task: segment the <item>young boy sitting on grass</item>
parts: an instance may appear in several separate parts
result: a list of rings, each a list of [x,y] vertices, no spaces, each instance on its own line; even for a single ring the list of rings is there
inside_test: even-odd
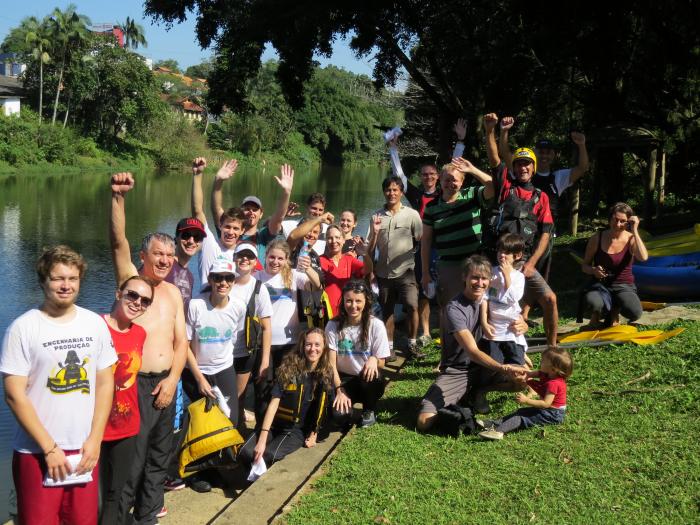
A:
[[[478,434],[482,439],[493,440],[501,440],[506,433],[538,425],[559,424],[563,423],[567,407],[566,400],[567,387],[566,380],[571,376],[573,369],[573,361],[571,356],[565,349],[550,347],[542,355],[540,369],[526,372],[528,394],[516,393],[516,400],[519,404],[528,406],[500,419],[481,421],[477,420],[477,424],[485,429]],[[533,399],[532,395],[537,395],[541,399]]]

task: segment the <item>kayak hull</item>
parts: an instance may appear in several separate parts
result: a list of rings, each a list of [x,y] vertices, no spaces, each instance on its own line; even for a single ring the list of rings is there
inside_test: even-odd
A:
[[[667,298],[695,298],[700,297],[700,251],[696,252],[669,256],[651,257],[643,263],[637,262],[633,265],[633,272],[639,295]]]

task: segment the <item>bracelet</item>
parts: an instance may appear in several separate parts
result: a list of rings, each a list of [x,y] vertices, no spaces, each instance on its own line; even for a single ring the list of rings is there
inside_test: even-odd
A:
[[[265,431],[265,432],[269,432],[270,431],[269,427],[268,429],[261,429],[260,432]]]
[[[48,452],[44,453],[45,458],[46,457],[55,451],[58,447],[58,445],[54,442],[53,446]]]

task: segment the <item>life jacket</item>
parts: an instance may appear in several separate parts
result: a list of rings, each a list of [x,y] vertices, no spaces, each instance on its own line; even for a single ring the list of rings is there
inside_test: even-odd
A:
[[[535,187],[541,191],[545,192],[549,198],[549,204],[552,217],[556,220],[558,213],[558,206],[560,199],[555,180],[554,171],[551,170],[547,176],[542,176],[535,174],[532,178],[532,182]]]
[[[260,319],[255,315],[256,305],[256,300],[259,294],[262,285],[261,281],[256,280],[254,290],[247,304],[245,320],[245,335],[246,349],[250,355],[254,354],[262,347],[262,327],[260,323]]]
[[[188,411],[190,417],[186,437],[180,450],[179,467],[179,474],[182,479],[197,471],[187,468],[200,460],[224,449],[230,448],[232,457],[235,458],[244,440],[229,418],[227,418],[216,403],[207,396],[189,404]]]
[[[328,296],[324,290],[307,290],[297,289],[298,320],[302,323],[306,323],[307,328],[325,328],[326,323],[332,318],[332,310]]]
[[[301,411],[305,393],[305,383],[302,381],[287,384],[282,392],[282,396],[275,416],[274,421],[283,427],[287,427],[301,423]],[[318,431],[325,419],[328,408],[328,395],[324,387],[324,382],[319,382],[315,387],[313,400],[311,405],[309,411],[313,417],[310,430],[314,432]]]
[[[541,192],[540,188],[534,188],[530,199],[526,200],[519,197],[515,186],[511,186],[506,196],[488,219],[488,226],[485,230],[483,244],[495,254],[495,249],[498,238],[505,233],[517,233],[524,239],[527,256],[531,253],[538,237],[538,227],[537,218],[534,212],[534,208],[540,200]]]

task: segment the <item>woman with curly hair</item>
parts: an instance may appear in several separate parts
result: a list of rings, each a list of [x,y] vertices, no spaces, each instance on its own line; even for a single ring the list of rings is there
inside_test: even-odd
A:
[[[380,371],[390,353],[386,329],[382,321],[371,315],[372,305],[372,294],[365,282],[360,280],[351,280],[343,286],[340,311],[336,317],[326,325],[326,332],[334,374],[334,384],[336,391],[334,407],[339,416],[351,414],[353,402],[362,402],[363,408],[361,427],[368,427],[376,422],[375,407],[384,392],[385,384]]]
[[[304,446],[308,448],[315,446],[319,429],[323,423],[333,392],[333,370],[330,360],[330,354],[324,332],[318,328],[311,328],[301,334],[294,351],[286,355],[277,371],[276,382],[272,390],[272,397],[268,406],[258,435],[252,434],[239,452],[239,459],[250,466],[262,458],[268,466]]]

